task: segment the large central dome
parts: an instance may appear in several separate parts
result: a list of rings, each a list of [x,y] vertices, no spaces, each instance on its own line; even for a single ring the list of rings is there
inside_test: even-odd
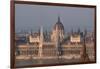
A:
[[[57,30],[55,29],[60,30],[64,30],[64,27],[60,20],[60,17],[58,17],[58,20],[56,24],[54,25],[53,30]]]
[[[54,26],[52,32],[51,40],[54,41],[58,41],[58,37],[61,42],[64,38],[64,27],[60,20],[60,17],[58,17],[58,20]]]

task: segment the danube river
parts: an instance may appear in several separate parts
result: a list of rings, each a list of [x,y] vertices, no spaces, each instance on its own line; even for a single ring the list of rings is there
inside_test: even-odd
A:
[[[16,67],[24,66],[33,65],[44,65],[48,64],[46,65],[51,64],[60,64],[64,63],[68,64],[73,63],[81,63],[82,61],[78,59],[69,59],[71,60],[65,59],[31,59],[29,60],[16,60]]]

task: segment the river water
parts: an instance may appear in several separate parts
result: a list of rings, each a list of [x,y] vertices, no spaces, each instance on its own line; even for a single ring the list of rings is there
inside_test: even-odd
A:
[[[16,60],[16,67],[22,66],[35,65],[41,65],[52,64],[56,64],[67,63],[65,64],[74,63],[78,63],[82,62],[78,59],[69,59],[71,60],[65,59],[31,59],[33,60],[29,59],[31,60]]]

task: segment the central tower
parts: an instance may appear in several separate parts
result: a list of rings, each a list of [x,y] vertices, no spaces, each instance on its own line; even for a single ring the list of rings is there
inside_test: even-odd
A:
[[[59,40],[62,41],[64,38],[64,27],[61,21],[59,16],[58,15],[58,20],[54,26],[52,31],[51,40],[56,42],[59,36]]]

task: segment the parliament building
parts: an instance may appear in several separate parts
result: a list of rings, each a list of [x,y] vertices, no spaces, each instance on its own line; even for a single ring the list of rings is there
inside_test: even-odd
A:
[[[59,16],[58,19],[54,26],[53,27],[51,31],[52,32],[44,32],[44,30],[42,26],[41,27],[39,31],[37,32],[32,33],[34,32],[29,33],[31,34],[27,34],[23,37],[22,35],[22,37],[16,36],[16,54],[15,52],[16,56],[16,59],[31,59],[29,58],[38,59],[48,59],[57,58],[72,59],[82,59],[87,57],[89,60],[93,60],[95,59],[94,56],[95,53],[94,50],[93,34],[89,34],[91,35],[91,39],[87,40],[89,39],[81,32],[80,31],[71,33],[70,34],[66,36],[63,23],[61,21]],[[20,43],[22,42],[20,42],[21,38],[24,42]],[[83,56],[86,55],[86,57]],[[89,40],[90,40],[90,43],[89,41]]]

